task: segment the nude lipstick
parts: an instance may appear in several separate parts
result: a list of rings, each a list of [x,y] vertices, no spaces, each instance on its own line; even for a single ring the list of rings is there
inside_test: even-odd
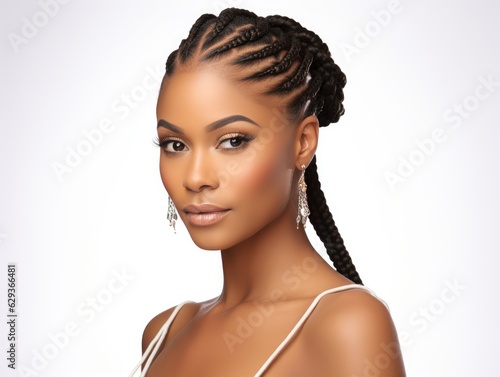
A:
[[[185,213],[187,221],[192,225],[197,226],[207,226],[212,225],[216,223],[222,219],[228,214],[230,210],[219,207],[214,205],[208,204],[202,204],[200,205],[190,205],[186,206],[181,210]]]

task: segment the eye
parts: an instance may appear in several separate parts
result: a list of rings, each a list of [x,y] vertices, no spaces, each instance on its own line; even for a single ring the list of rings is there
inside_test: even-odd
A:
[[[154,143],[168,153],[175,153],[182,152],[187,150],[187,148],[185,144],[179,140],[175,139],[166,139],[160,140],[156,139]]]
[[[186,147],[183,143],[177,140],[169,140],[171,141],[166,141],[164,148],[166,152],[182,152]]]
[[[232,134],[230,135],[226,135],[224,139],[219,143],[219,147],[222,149],[239,149],[245,147],[246,144],[254,138],[245,135],[237,134]]]

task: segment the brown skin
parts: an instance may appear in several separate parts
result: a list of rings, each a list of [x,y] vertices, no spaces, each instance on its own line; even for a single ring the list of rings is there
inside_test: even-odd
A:
[[[291,329],[317,295],[327,289],[352,283],[327,264],[312,247],[303,228],[296,229],[297,201],[297,185],[301,164],[308,165],[315,153],[318,140],[318,120],[313,115],[283,127],[284,117],[278,117],[279,99],[261,96],[253,90],[236,85],[213,70],[198,67],[177,72],[164,83],[158,102],[157,117],[182,129],[182,133],[172,131],[162,126],[158,127],[159,140],[173,140],[161,150],[160,169],[162,180],[194,242],[201,248],[221,250],[224,278],[224,286],[220,296],[204,302],[185,306],[173,322],[171,329],[148,373],[148,377],[172,376],[195,377],[253,376]],[[324,296],[301,330],[269,368],[265,375],[275,377],[312,376],[362,376],[371,374],[365,370],[367,363],[383,366],[379,375],[391,377],[405,376],[394,325],[385,306],[368,293],[357,289]],[[186,205],[210,203],[229,210],[221,220],[209,226],[193,225],[183,209]],[[172,308],[152,319],[145,329],[143,337],[143,352],[172,312]],[[210,132],[206,131],[205,126],[223,118],[240,114],[256,122],[236,121]],[[394,345],[396,352],[385,357],[381,343]],[[244,333],[236,331],[243,321],[254,323]],[[253,139],[245,143],[233,137],[248,135]]]

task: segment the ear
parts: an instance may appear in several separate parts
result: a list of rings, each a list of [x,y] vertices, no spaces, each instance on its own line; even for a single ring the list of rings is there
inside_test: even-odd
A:
[[[308,166],[316,152],[318,142],[319,130],[319,121],[314,114],[303,119],[301,123],[297,126],[295,138],[295,163],[298,169],[303,165]]]

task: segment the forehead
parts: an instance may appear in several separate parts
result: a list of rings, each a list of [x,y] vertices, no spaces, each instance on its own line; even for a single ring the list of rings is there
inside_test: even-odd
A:
[[[175,124],[181,125],[187,123],[194,123],[203,122],[207,124],[218,119],[237,114],[245,115],[254,120],[264,124],[277,113],[281,112],[280,102],[271,96],[260,94],[257,87],[248,82],[242,82],[231,76],[230,72],[219,69],[199,69],[179,70],[165,80],[158,99],[157,110],[157,118],[166,120]]]

